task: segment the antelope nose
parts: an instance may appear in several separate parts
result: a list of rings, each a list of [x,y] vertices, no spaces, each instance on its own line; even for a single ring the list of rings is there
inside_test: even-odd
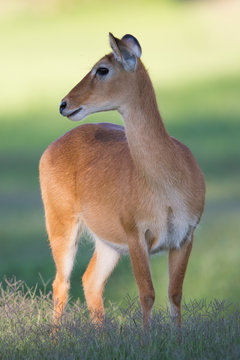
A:
[[[63,115],[63,112],[67,105],[67,102],[65,101],[61,101],[59,109],[61,115]]]

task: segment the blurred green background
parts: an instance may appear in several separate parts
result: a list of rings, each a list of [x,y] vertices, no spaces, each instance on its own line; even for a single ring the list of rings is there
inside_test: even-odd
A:
[[[1,49],[0,61],[1,83],[0,110],[0,277],[15,275],[31,286],[40,281],[39,272],[45,281],[54,279],[55,269],[45,230],[43,209],[40,194],[38,175],[38,164],[40,156],[49,143],[79,124],[74,123],[59,115],[58,108],[61,99],[89,70],[98,59],[110,51],[108,40],[109,30],[118,38],[129,32],[137,37],[143,49],[142,59],[148,70],[156,90],[160,111],[170,134],[176,137],[190,147],[205,174],[207,185],[207,196],[205,212],[200,225],[196,232],[194,245],[184,285],[184,297],[186,301],[195,298],[227,298],[233,301],[239,301],[240,293],[240,82],[240,28],[239,23],[240,1],[120,1],[35,1],[31,0],[11,1],[0,2],[0,27]],[[137,295],[137,288],[132,273],[129,259],[125,257],[120,262],[108,282],[105,293],[106,301],[121,302],[126,294]],[[73,299],[80,297],[83,302],[81,278],[93,251],[93,246],[83,239],[80,245],[72,277],[71,295]],[[166,303],[168,278],[167,263],[167,254],[152,257],[151,261],[153,278],[157,296],[156,303]],[[121,123],[119,115],[114,112],[91,115],[85,122],[98,122],[103,121]]]

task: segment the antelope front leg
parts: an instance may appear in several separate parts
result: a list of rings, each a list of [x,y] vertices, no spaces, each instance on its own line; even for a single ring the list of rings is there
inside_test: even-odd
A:
[[[183,283],[188,262],[189,258],[191,252],[193,239],[192,239],[190,243],[185,243],[181,249],[173,249],[169,251],[169,284],[168,293],[170,304],[170,310],[171,318],[175,321],[178,326],[181,326],[181,311],[182,289]]]
[[[143,325],[145,329],[149,324],[150,317],[155,298],[155,293],[153,285],[152,280],[150,269],[149,259],[148,252],[144,245],[139,240],[137,236],[129,241],[129,251],[133,269],[139,291],[139,295],[142,309],[143,319]]]

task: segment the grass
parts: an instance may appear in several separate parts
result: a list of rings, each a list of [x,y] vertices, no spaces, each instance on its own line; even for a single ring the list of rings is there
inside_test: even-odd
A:
[[[216,298],[238,302],[240,294],[239,281],[240,261],[239,244],[240,188],[239,146],[240,120],[239,93],[240,89],[239,66],[240,62],[238,4],[234,2],[202,2],[146,1],[116,4],[110,1],[67,3],[61,1],[57,7],[45,10],[39,9],[37,3],[18,11],[12,10],[1,18],[1,77],[4,90],[1,95],[0,110],[0,274],[10,276],[14,275],[34,286],[41,272],[43,279],[53,279],[55,270],[44,226],[44,217],[38,179],[38,164],[40,156],[48,144],[76,125],[60,117],[58,110],[59,101],[99,58],[110,50],[107,41],[108,30],[119,36],[127,32],[134,34],[139,39],[143,49],[143,60],[148,69],[156,90],[159,107],[169,133],[188,145],[196,157],[205,175],[207,183],[206,209],[200,226],[196,233],[194,245],[184,285],[185,300],[206,298],[210,301]],[[123,258],[107,284],[105,298],[119,303],[127,293],[132,297],[137,296],[137,289],[128,258]],[[92,247],[83,239],[72,276],[71,297],[75,301],[83,296],[80,280],[92,253]],[[157,296],[156,305],[166,303],[167,285],[167,255],[151,259],[153,279]],[[122,122],[117,113],[94,114],[86,122],[110,121],[118,123]],[[52,284],[49,280],[47,292]]]
[[[99,359],[175,359],[238,359],[240,348],[240,306],[231,304],[216,300],[209,302],[195,300],[183,305],[183,321],[181,330],[177,328],[170,322],[168,309],[162,307],[154,311],[149,330],[143,331],[141,323],[141,312],[137,301],[126,298],[127,307],[121,308],[109,304],[105,322],[101,328],[94,328],[89,320],[88,313],[85,307],[76,302],[69,305],[63,319],[58,335],[53,338],[50,335],[53,329],[52,320],[52,304],[49,293],[38,291],[37,287],[30,289],[22,281],[6,280],[7,286],[0,285],[0,356],[1,360],[10,359]]]

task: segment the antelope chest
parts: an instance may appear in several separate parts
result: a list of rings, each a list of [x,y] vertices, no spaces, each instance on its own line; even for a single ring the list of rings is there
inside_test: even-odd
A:
[[[186,242],[191,240],[193,232],[196,226],[198,221],[197,216],[189,216],[187,209],[183,205],[179,206],[175,205],[174,207],[170,202],[169,205],[165,206],[164,208],[161,206],[155,211],[151,221],[147,224],[145,224],[145,239],[151,254],[158,253],[158,252],[175,248],[179,249]]]

